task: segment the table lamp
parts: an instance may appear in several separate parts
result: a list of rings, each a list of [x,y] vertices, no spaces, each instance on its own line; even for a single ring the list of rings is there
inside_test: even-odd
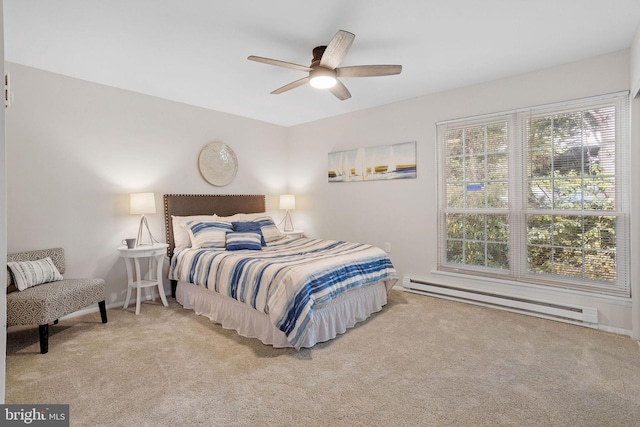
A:
[[[279,207],[286,210],[286,214],[284,220],[284,231],[287,232],[294,231],[294,229],[289,211],[295,209],[295,195],[287,194],[289,195],[280,195],[280,202]]]
[[[149,228],[145,214],[156,214],[155,198],[154,193],[130,193],[130,215],[141,214],[139,229],[136,242],[136,246],[145,245],[152,245],[158,242],[153,236]],[[150,239],[149,243],[142,243],[143,226],[146,227]]]

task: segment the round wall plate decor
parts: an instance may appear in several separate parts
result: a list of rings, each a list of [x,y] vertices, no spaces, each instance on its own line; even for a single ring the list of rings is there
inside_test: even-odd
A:
[[[232,182],[237,172],[237,159],[235,154],[229,146],[221,142],[211,142],[204,147],[200,152],[198,161],[200,173],[206,181],[215,186],[224,186]]]

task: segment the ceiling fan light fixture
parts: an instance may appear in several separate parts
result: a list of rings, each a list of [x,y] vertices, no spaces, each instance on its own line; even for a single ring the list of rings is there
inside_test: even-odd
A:
[[[402,70],[402,65],[363,65],[340,67],[339,66],[353,43],[355,35],[347,31],[339,30],[327,45],[318,46],[313,49],[313,57],[310,66],[306,66],[279,60],[251,55],[247,59],[254,61],[285,68],[308,72],[307,76],[287,84],[271,92],[271,94],[280,94],[304,85],[308,82],[313,88],[328,89],[337,98],[342,101],[352,98],[350,92],[338,77],[361,77],[386,76],[400,74]]]
[[[327,89],[332,87],[337,83],[336,75],[336,71],[319,67],[312,70],[309,75],[310,79],[309,82],[312,87],[322,89]]]
[[[336,83],[336,79],[330,76],[318,76],[310,79],[310,85],[316,88],[323,89],[325,89],[333,87]]]

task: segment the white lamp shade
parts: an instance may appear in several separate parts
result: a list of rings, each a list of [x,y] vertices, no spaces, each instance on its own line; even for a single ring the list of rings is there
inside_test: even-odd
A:
[[[131,193],[130,196],[130,214],[152,214],[156,213],[155,198],[154,193]]]
[[[279,205],[280,209],[287,210],[295,209],[295,195],[289,195],[281,195],[280,198],[280,203]]]

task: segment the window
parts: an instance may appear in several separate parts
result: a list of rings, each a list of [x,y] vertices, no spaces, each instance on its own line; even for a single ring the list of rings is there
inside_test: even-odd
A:
[[[439,269],[618,295],[629,295],[627,247],[628,243],[628,157],[627,94],[604,97],[438,124],[440,215]]]

